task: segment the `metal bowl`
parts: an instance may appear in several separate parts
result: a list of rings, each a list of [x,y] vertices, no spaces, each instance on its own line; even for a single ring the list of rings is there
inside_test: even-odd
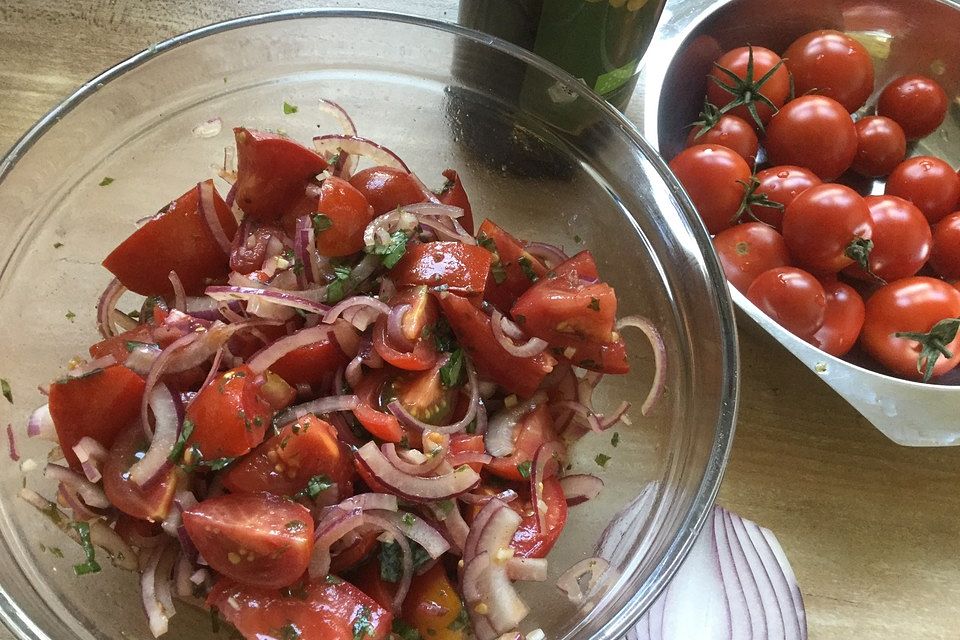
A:
[[[881,90],[891,80],[906,73],[919,73],[935,77],[952,99],[960,93],[960,59],[955,44],[960,28],[960,3],[943,0],[725,0],[714,2],[685,0],[669,3],[649,54],[644,80],[644,135],[669,159],[682,150],[689,124],[697,120],[712,63],[725,51],[748,43],[782,52],[799,36],[816,29],[829,28],[844,31],[861,41],[872,55],[876,71],[875,91],[858,116],[873,107]],[[884,434],[897,443],[912,446],[943,446],[960,444],[960,385],[960,376],[954,373],[930,385],[887,376],[878,364],[860,352],[841,359],[826,354],[786,331],[730,286],[733,299],[740,310],[821,377]],[[960,163],[960,111],[955,100],[944,124],[932,134],[908,148],[908,155],[936,155],[956,166]],[[853,178],[847,182],[865,194],[883,192],[883,182]]]
[[[13,385],[15,405],[0,400],[0,422],[16,425],[22,457],[42,462],[49,448],[22,435],[29,411],[44,401],[35,386],[57,376],[66,361],[95,340],[94,302],[111,276],[98,264],[107,252],[135,228],[134,223],[212,171],[232,142],[231,125],[284,130],[296,139],[309,140],[325,123],[315,105],[320,96],[336,100],[350,111],[362,134],[391,146],[432,186],[439,185],[443,168],[456,167],[470,191],[476,216],[489,216],[522,236],[595,251],[601,271],[617,288],[621,314],[644,313],[660,326],[669,352],[668,393],[648,418],[631,411],[634,426],[621,428],[619,445],[613,449],[610,433],[586,439],[574,449],[573,466],[607,479],[601,498],[574,508],[565,534],[551,555],[551,580],[523,592],[533,611],[525,628],[541,627],[550,638],[618,639],[652,601],[682,560],[713,504],[732,436],[736,397],[737,357],[732,308],[706,234],[663,162],[623,117],[569,76],[516,47],[455,26],[398,15],[342,11],[278,12],[214,25],[159,44],[95,78],[37,124],[0,163],[0,371]],[[105,565],[104,574],[78,579],[71,570],[82,551],[17,496],[23,476],[17,464],[0,468],[0,615],[19,637],[43,639],[149,637],[139,602],[136,576]],[[603,532],[647,485],[650,512],[607,541],[617,548],[609,581],[581,606],[570,602],[552,584],[561,571],[594,554]],[[629,335],[634,370],[630,376],[606,379],[598,406],[628,398],[639,408],[652,377],[652,360],[642,339]],[[211,638],[207,616],[182,604],[171,624],[170,638]],[[219,115],[224,131],[210,138],[191,134],[195,126]],[[27,474],[26,484],[49,495],[52,487],[36,472]],[[551,98],[563,118],[534,107]],[[612,457],[603,469],[594,460],[601,451]],[[283,114],[284,101],[300,106],[297,114]],[[531,96],[527,80],[549,92]]]

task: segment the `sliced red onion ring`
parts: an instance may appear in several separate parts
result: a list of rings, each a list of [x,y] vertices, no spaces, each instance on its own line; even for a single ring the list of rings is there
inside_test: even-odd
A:
[[[294,250],[297,261],[303,266],[297,274],[298,284],[301,289],[306,288],[308,284],[316,283],[321,281],[321,276],[315,249],[315,231],[310,217],[305,215],[297,219],[294,243]]]
[[[200,207],[206,224],[214,239],[225,255],[230,256],[232,241],[227,235],[222,225],[219,217],[216,211],[215,200],[215,189],[212,182],[208,180],[198,183]]]
[[[557,587],[566,594],[572,603],[581,604],[590,596],[593,590],[599,583],[601,578],[611,565],[608,560],[598,557],[591,557],[578,562],[560,576],[557,581]],[[582,586],[581,580],[589,576],[585,591]]]
[[[327,324],[332,324],[345,310],[358,307],[366,307],[376,312],[376,317],[383,314],[390,314],[391,308],[380,300],[370,296],[353,296],[343,300],[333,307],[329,309],[323,317],[323,322]]]
[[[144,456],[131,466],[129,472],[130,479],[139,486],[143,487],[168,470],[170,464],[169,457],[176,443],[180,428],[180,416],[173,396],[165,383],[154,386],[148,399],[149,407],[154,416],[154,426],[150,445]]]
[[[313,138],[315,151],[323,157],[344,152],[354,155],[367,157],[376,165],[386,166],[398,169],[407,173],[411,173],[406,164],[391,150],[368,139],[354,135],[328,134]]]
[[[512,408],[502,410],[489,420],[484,439],[487,452],[494,457],[505,457],[511,455],[514,450],[513,432],[517,424],[524,416],[546,400],[546,394],[540,391],[527,400],[520,402]]]
[[[97,307],[97,319],[99,332],[103,338],[113,337],[116,333],[112,321],[113,313],[119,300],[127,290],[116,277],[108,285],[100,297]]]
[[[395,526],[403,535],[417,543],[434,559],[439,558],[450,549],[450,545],[444,537],[424,519],[407,512],[400,512],[373,510],[367,514],[383,519]]]
[[[324,314],[330,309],[327,305],[321,304],[284,290],[268,288],[260,289],[251,287],[229,286],[221,286],[210,286],[205,289],[205,294],[219,301],[237,300],[258,301],[298,309],[313,313]]]
[[[57,464],[48,463],[44,470],[45,477],[52,479],[63,484],[77,492],[87,506],[97,508],[110,508],[110,503],[102,489],[71,469]]]
[[[333,101],[321,98],[319,101],[319,107],[320,111],[329,115],[335,119],[340,125],[344,135],[353,136],[357,136],[357,129],[352,119],[346,110],[337,103]]]
[[[508,577],[512,580],[517,581],[529,581],[542,582],[547,580],[548,563],[545,558],[530,558],[512,557],[507,562],[506,568]]]
[[[451,551],[457,555],[462,555],[464,545],[469,534],[470,529],[468,524],[464,520],[456,501],[451,501],[447,504],[439,503],[428,503],[427,506],[436,519],[443,524],[448,535],[448,539],[451,544]]]
[[[159,546],[152,550],[141,576],[141,592],[142,600],[147,617],[150,630],[154,637],[158,637],[168,632],[169,620],[172,612],[166,610],[160,600],[160,593],[158,593],[158,584],[160,577],[160,564],[168,546]]]
[[[186,311],[186,295],[183,284],[175,271],[170,271],[168,277],[174,292],[174,299],[172,308],[177,309],[182,311]]]
[[[467,428],[477,415],[478,407],[480,403],[479,389],[476,372],[469,358],[464,355],[464,365],[467,375],[467,387],[470,393],[470,397],[468,401],[467,411],[461,419],[454,423],[446,425],[430,425],[416,418],[405,408],[399,400],[394,400],[387,404],[387,408],[401,423],[410,428],[414,428],[426,432],[434,432],[442,434],[452,434],[462,432]]]
[[[599,419],[594,412],[580,402],[569,400],[563,400],[551,404],[551,409],[566,409],[571,411],[574,415],[578,416],[584,420],[590,430],[598,433],[602,431]]]
[[[470,493],[465,493],[459,496],[458,499],[468,504],[479,505],[486,505],[490,500],[495,499],[507,504],[519,496],[513,489],[508,489],[494,495],[481,495]]]
[[[429,477],[419,477],[404,473],[392,465],[373,441],[367,443],[356,452],[356,459],[381,483],[398,496],[413,502],[426,502],[451,498],[474,488],[480,482],[480,476],[469,467],[464,466],[444,475]]]
[[[67,376],[71,378],[77,378],[82,377],[116,364],[116,358],[111,354],[86,362],[67,370]]]
[[[152,436],[149,420],[149,403],[154,388],[165,371],[168,362],[177,351],[185,348],[201,337],[199,333],[189,333],[179,338],[162,350],[152,364],[146,378],[144,392],[141,402],[140,418],[142,427],[145,435]]]
[[[485,465],[490,463],[493,458],[488,454],[480,452],[466,451],[462,451],[455,454],[452,454],[447,457],[447,462],[451,465],[455,467],[465,464],[478,464]]]
[[[420,217],[431,217],[455,219],[459,219],[465,214],[462,208],[451,205],[429,202],[404,205],[401,208]]]
[[[646,416],[661,396],[664,390],[666,381],[667,361],[666,349],[662,337],[653,323],[647,318],[637,315],[622,317],[616,324],[617,329],[621,330],[625,327],[634,327],[640,329],[648,339],[653,350],[655,367],[654,378],[647,396],[641,407],[641,413]]]
[[[596,497],[604,487],[603,480],[596,476],[588,474],[573,474],[563,476],[560,480],[560,484],[567,502],[567,506],[574,506],[590,500]]]
[[[381,446],[382,452],[392,465],[402,472],[414,476],[425,476],[437,469],[444,460],[444,455],[446,451],[446,447],[441,448],[437,453],[426,456],[424,462],[418,464],[412,463],[402,459],[398,454],[394,443],[386,443]]]
[[[84,502],[80,498],[75,490],[60,482],[58,486],[58,500],[62,506],[69,508],[72,511],[74,519],[80,521],[89,521],[98,519],[100,515],[90,510]]]
[[[339,509],[350,512],[357,510],[372,510],[396,512],[398,509],[398,501],[396,496],[391,494],[377,493],[365,493],[353,496],[342,501],[336,505]]]
[[[599,428],[602,430],[606,430],[622,421],[626,424],[630,424],[629,418],[627,414],[631,407],[631,403],[627,401],[622,401],[618,408],[612,413],[608,415],[606,414],[599,418]]]
[[[7,433],[8,445],[10,459],[15,462],[19,461],[20,456],[17,450],[15,435],[13,429],[12,424],[8,424],[6,429]]]
[[[477,603],[481,602],[485,595],[480,585],[480,581],[483,574],[489,567],[491,562],[490,554],[486,550],[475,555],[469,562],[465,562],[461,579],[461,588],[462,594],[466,603]]]
[[[527,253],[541,260],[548,269],[552,269],[566,261],[569,260],[569,256],[559,247],[551,244],[540,242],[530,242],[525,245],[525,249]]]
[[[561,457],[564,453],[564,449],[559,441],[550,441],[539,446],[534,456],[530,478],[531,493],[534,510],[537,516],[539,531],[547,531],[546,519],[548,506],[543,499],[544,481],[548,478],[557,474],[561,467],[562,462]]]
[[[529,338],[525,343],[519,344],[515,344],[510,336],[506,335],[502,323],[506,320],[498,310],[494,309],[491,318],[491,327],[495,338],[501,347],[509,353],[518,357],[532,357],[540,354],[547,348],[548,344],[545,340],[535,337]]]
[[[387,335],[392,345],[402,352],[409,352],[413,350],[415,346],[415,342],[406,335],[403,328],[403,320],[407,312],[413,307],[409,304],[400,304],[393,308],[388,315],[387,326]]]
[[[476,245],[476,239],[467,231],[454,219],[447,219],[447,223],[440,219],[432,217],[420,217],[418,220],[421,227],[431,230],[439,240],[450,240],[460,242],[466,245]]]
[[[411,231],[419,224],[417,217],[403,209],[399,208],[376,217],[366,226],[363,236],[365,246],[372,248],[379,242],[384,243],[389,241],[390,234],[398,230]]]
[[[319,342],[327,340],[332,330],[329,325],[320,325],[315,327],[303,329],[293,334],[275,341],[259,351],[247,362],[248,366],[257,374],[262,374],[282,358],[296,349]]]
[[[341,411],[348,411],[356,408],[360,404],[357,395],[339,395],[337,396],[329,396],[291,407],[275,418],[276,424],[284,424],[308,414],[321,415]]]
[[[470,527],[470,532],[464,546],[463,558],[465,563],[485,549],[478,548],[483,531],[490,520],[496,513],[502,509],[509,509],[506,503],[497,499],[496,497],[491,497],[474,518]]]
[[[519,624],[529,613],[529,609],[520,598],[507,574],[506,564],[513,555],[510,543],[522,520],[520,515],[508,507],[497,509],[484,527],[477,545],[477,550],[489,552],[491,559],[490,566],[480,579],[481,591],[485,594],[481,602],[487,605],[487,619],[498,633],[506,633],[516,629]]]

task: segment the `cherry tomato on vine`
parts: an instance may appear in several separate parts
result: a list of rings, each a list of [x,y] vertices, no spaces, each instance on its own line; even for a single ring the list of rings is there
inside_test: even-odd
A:
[[[772,226],[780,232],[782,225],[783,211],[800,193],[813,186],[823,183],[810,169],[796,166],[785,165],[767,168],[757,173],[755,177],[758,183],[752,194],[757,201],[750,204],[750,213],[758,220]],[[765,197],[768,201],[780,204],[783,208],[763,205],[759,200]]]
[[[731,149],[743,158],[752,167],[755,163],[759,145],[758,138],[752,127],[744,119],[727,114],[714,117],[703,115],[704,120],[695,124],[688,135],[686,143],[687,147],[702,144],[720,145]]]
[[[940,85],[933,79],[920,75],[911,75],[897,78],[884,88],[878,100],[877,112],[894,120],[902,127],[908,139],[919,139],[933,132],[944,120],[948,105],[948,97]]]
[[[808,168],[823,180],[831,180],[839,176],[851,166],[857,151],[857,136],[854,124],[849,114],[839,102],[828,97],[815,95],[805,95],[791,101],[782,107],[771,119],[767,127],[765,146],[771,164],[797,165]]]
[[[792,333],[806,339],[820,329],[824,322],[826,306],[826,294],[824,288],[816,278],[808,272],[792,267],[776,267],[759,275],[750,286],[746,296],[763,312]]]
[[[884,116],[868,116],[858,121],[855,125],[857,137],[857,151],[851,168],[859,174],[869,177],[887,176],[904,158],[906,153],[906,138],[902,128],[893,120]]]
[[[953,280],[960,279],[960,211],[951,214],[940,220],[932,229],[932,247],[929,262],[936,273],[945,278]]]
[[[915,275],[926,262],[930,254],[932,238],[930,227],[920,210],[908,201],[895,196],[866,196],[865,199],[874,227],[872,237],[873,244],[868,261],[872,273],[877,277],[888,282]],[[864,272],[860,266],[853,264],[844,271],[849,275],[866,280],[874,279]]]
[[[869,252],[869,242],[873,233],[873,224],[867,204],[858,193],[846,186],[835,184],[822,184],[810,188],[797,196],[785,210],[783,221],[783,236],[796,265],[818,274],[828,274],[835,273],[857,261],[864,260]]]
[[[814,93],[835,99],[849,112],[855,111],[863,105],[872,93],[874,85],[874,66],[869,54],[863,45],[844,33],[833,30],[819,30],[801,36],[788,47],[783,56],[786,65],[793,78],[795,96]]]
[[[727,279],[741,292],[745,293],[754,280],[762,273],[776,267],[790,265],[790,256],[784,239],[775,229],[763,223],[753,222],[734,226],[719,233],[712,240]]]
[[[857,341],[864,323],[865,307],[862,297],[850,286],[830,277],[821,283],[826,294],[826,306],[823,324],[808,341],[822,350],[837,357],[845,355]]]
[[[786,102],[790,92],[789,72],[778,55],[771,50],[761,47],[744,46],[729,51],[718,59],[708,77],[707,95],[708,101],[722,109],[732,103],[738,105],[727,112],[751,123],[767,123],[776,110]],[[755,110],[756,118],[750,110]]]
[[[885,188],[885,193],[898,196],[914,203],[923,213],[930,223],[934,224],[949,213],[955,210],[960,199],[960,177],[944,160],[931,156],[916,156],[908,159],[898,165],[889,176]]]
[[[687,192],[710,233],[715,234],[731,226],[740,208],[744,195],[744,183],[750,179],[751,171],[746,161],[734,151],[720,145],[697,145],[686,149],[676,156],[668,165]]]

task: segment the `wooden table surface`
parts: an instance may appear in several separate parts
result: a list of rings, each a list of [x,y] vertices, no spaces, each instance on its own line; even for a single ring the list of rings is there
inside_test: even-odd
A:
[[[721,492],[721,504],[774,530],[793,563],[806,601],[811,639],[902,640],[960,638],[960,449],[913,449],[900,447],[886,439],[816,377],[765,336],[741,323],[741,343],[743,366],[741,406],[734,449]],[[0,0],[0,152],[10,147],[31,124],[91,76],[159,40],[211,22],[274,9],[316,6],[316,1],[227,0],[144,2],[133,0]],[[411,0],[393,5],[387,0],[358,0],[319,4],[389,8],[450,20],[457,19],[454,0]],[[9,640],[9,632],[0,628],[0,640]]]

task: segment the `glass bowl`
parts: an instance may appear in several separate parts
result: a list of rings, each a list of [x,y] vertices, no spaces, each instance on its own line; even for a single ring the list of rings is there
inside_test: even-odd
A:
[[[144,217],[200,179],[213,176],[236,125],[283,131],[300,141],[336,127],[316,107],[320,97],[336,100],[351,113],[362,135],[387,144],[433,187],[442,183],[441,170],[456,166],[470,192],[476,216],[489,216],[521,236],[594,251],[602,274],[617,288],[621,315],[643,313],[660,327],[669,355],[666,394],[647,418],[634,409],[615,449],[609,433],[586,439],[574,449],[573,471],[597,473],[607,481],[600,498],[573,508],[568,528],[550,557],[550,580],[523,588],[532,612],[523,629],[543,628],[548,638],[619,638],[656,596],[685,556],[714,500],[731,442],[736,404],[737,356],[732,308],[704,229],[662,161],[619,114],[558,69],[509,44],[451,25],[385,13],[322,10],[267,14],[214,25],[161,43],[91,80],[35,126],[0,164],[0,284],[0,374],[12,383],[15,404],[0,403],[0,420],[14,425],[22,460],[0,470],[0,523],[2,527],[0,614],[20,638],[148,638],[134,575],[108,566],[98,576],[75,578],[70,567],[80,561],[80,548],[17,496],[22,483],[51,496],[52,488],[38,470],[22,473],[23,459],[42,465],[50,445],[24,438],[27,415],[44,401],[36,386],[63,373],[66,362],[95,340],[95,303],[110,277],[99,261]],[[558,575],[577,561],[595,555],[604,529],[629,522],[606,537],[613,565],[602,584],[584,603],[575,606],[553,584]],[[641,335],[627,334],[634,372],[600,385],[598,407],[626,398],[639,408],[653,376],[652,355]],[[212,638],[206,614],[180,604],[168,637]],[[196,126],[218,116],[225,123],[219,135],[195,134]],[[628,522],[617,515],[645,489],[648,501],[635,506]],[[600,452],[612,457],[603,469],[594,460]],[[299,106],[296,113],[284,114],[283,103]]]

